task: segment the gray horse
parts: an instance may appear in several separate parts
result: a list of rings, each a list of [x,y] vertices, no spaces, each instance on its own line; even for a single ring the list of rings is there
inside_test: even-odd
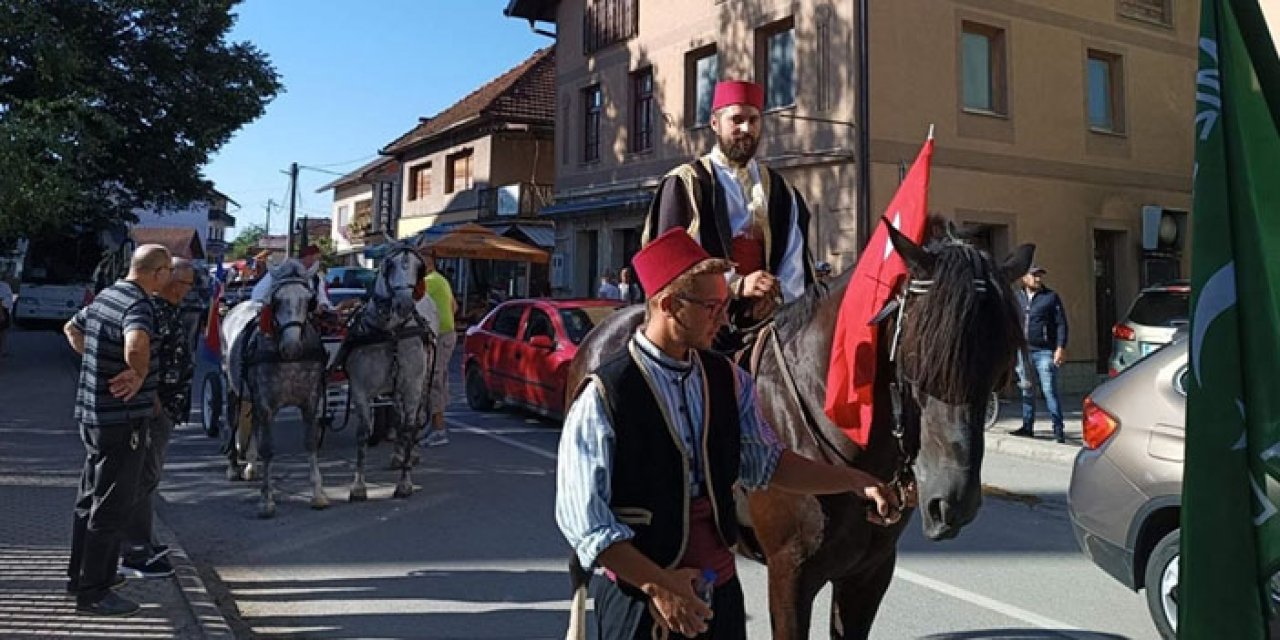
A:
[[[394,243],[379,268],[370,300],[355,317],[348,330],[343,359],[349,385],[349,396],[357,427],[356,437],[358,449],[355,476],[350,493],[350,501],[361,501],[367,498],[364,474],[368,436],[373,426],[373,397],[391,393],[399,413],[400,425],[393,464],[401,471],[394,493],[394,497],[407,497],[413,493],[414,486],[410,475],[418,433],[425,420],[426,406],[423,386],[427,379],[426,352],[430,331],[425,320],[415,312],[415,303],[424,293],[421,283],[425,275],[425,264],[411,244]]]
[[[222,361],[228,385],[228,406],[239,416],[238,433],[233,433],[229,454],[228,478],[239,477],[238,460],[243,453],[250,460],[244,471],[244,479],[252,479],[255,471],[250,451],[250,439],[256,446],[261,465],[262,484],[259,517],[270,518],[275,512],[270,465],[273,456],[272,421],[279,409],[292,406],[300,408],[305,426],[305,444],[310,460],[313,491],[311,506],[319,510],[328,506],[317,456],[322,426],[317,419],[324,402],[324,375],[326,356],[318,330],[307,320],[317,301],[312,285],[318,265],[308,270],[299,260],[289,259],[271,271],[273,286],[266,304],[246,300],[232,308],[222,326]],[[245,427],[252,424],[251,440]]]

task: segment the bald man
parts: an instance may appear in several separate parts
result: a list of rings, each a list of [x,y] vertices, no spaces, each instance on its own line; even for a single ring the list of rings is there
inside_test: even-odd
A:
[[[154,298],[156,344],[158,355],[158,397],[161,410],[156,419],[151,422],[138,492],[138,503],[125,533],[120,572],[128,577],[155,578],[171,576],[174,571],[167,557],[168,547],[157,543],[154,533],[154,497],[160,481],[169,442],[174,426],[186,421],[190,413],[191,397],[190,389],[194,371],[191,347],[181,314],[181,302],[194,285],[195,272],[191,262],[183,258],[172,258],[172,278]]]
[[[111,591],[123,581],[117,574],[121,535],[135,508],[147,437],[157,410],[157,378],[152,347],[155,330],[153,295],[167,286],[173,269],[169,252],[162,245],[140,245],[133,254],[127,278],[100,291],[91,304],[79,311],[63,328],[71,347],[82,356],[74,411],[86,453],[75,509],[67,591],[75,595],[78,615],[127,616],[136,613],[140,605]]]

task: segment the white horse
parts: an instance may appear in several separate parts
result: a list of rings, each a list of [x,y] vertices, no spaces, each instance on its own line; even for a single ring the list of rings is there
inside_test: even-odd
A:
[[[355,478],[350,493],[350,501],[361,501],[367,498],[364,476],[367,442],[373,423],[372,399],[377,395],[392,394],[400,418],[394,466],[401,471],[393,496],[408,497],[415,491],[410,472],[414,462],[413,454],[419,432],[427,414],[424,387],[429,375],[426,354],[433,337],[426,321],[416,313],[415,304],[425,293],[423,282],[426,272],[425,262],[409,243],[395,243],[390,249],[379,268],[371,297],[348,329],[346,342],[343,346],[351,407],[357,422],[356,440],[358,448]]]
[[[244,471],[244,479],[252,479],[255,473],[249,434],[249,425],[261,464],[262,483],[259,516],[267,519],[275,514],[270,465],[273,457],[272,420],[279,409],[292,405],[301,409],[305,430],[305,444],[309,457],[313,490],[311,506],[319,510],[328,506],[318,462],[318,451],[322,426],[318,420],[325,398],[324,375],[327,358],[318,331],[307,319],[316,304],[316,295],[312,285],[318,264],[307,270],[297,259],[290,259],[271,270],[273,285],[266,304],[247,300],[232,308],[222,325],[222,361],[228,386],[228,406],[239,419],[228,453],[228,479],[240,478],[239,462],[242,455],[249,462]]]

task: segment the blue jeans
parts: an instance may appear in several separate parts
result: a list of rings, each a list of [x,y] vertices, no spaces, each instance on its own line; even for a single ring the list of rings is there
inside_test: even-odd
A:
[[[1053,351],[1045,349],[1031,349],[1029,354],[1052,420],[1054,436],[1062,436],[1064,421],[1058,395],[1058,375],[1059,367],[1053,363]],[[1028,376],[1024,366],[1023,359],[1019,357],[1016,369],[1022,400],[1022,429],[1028,433],[1032,432],[1035,413],[1035,395],[1033,382]]]

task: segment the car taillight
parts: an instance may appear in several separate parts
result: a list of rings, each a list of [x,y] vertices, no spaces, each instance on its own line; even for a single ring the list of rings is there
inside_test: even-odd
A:
[[[1130,327],[1124,324],[1115,324],[1112,330],[1113,337],[1119,340],[1130,341],[1134,340],[1135,336],[1134,330]]]
[[[1103,445],[1117,430],[1119,426],[1118,420],[1096,405],[1090,397],[1086,397],[1083,403],[1083,439],[1084,447],[1090,449],[1096,449]]]

